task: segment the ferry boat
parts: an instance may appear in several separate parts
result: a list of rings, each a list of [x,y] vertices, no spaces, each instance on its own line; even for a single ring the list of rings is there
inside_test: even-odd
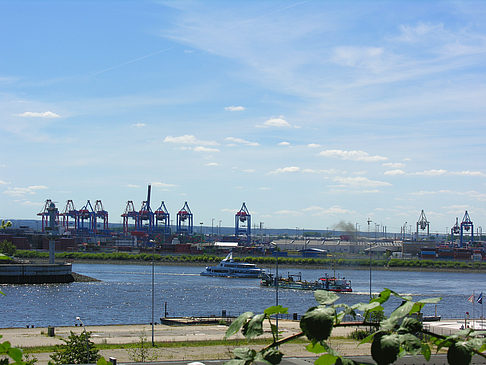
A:
[[[216,266],[208,266],[205,271],[204,271],[199,274],[203,276],[224,277],[247,278],[259,278],[263,277],[265,273],[264,269],[259,268],[254,264],[242,262],[234,262],[232,255],[232,251]]]
[[[351,281],[344,278],[329,277],[327,274],[315,281],[303,281],[300,273],[296,274],[288,274],[288,278],[278,277],[278,287],[284,289],[311,290],[324,290],[336,292],[352,292]],[[268,287],[276,287],[277,281],[273,274],[265,274],[262,278],[260,285]]]

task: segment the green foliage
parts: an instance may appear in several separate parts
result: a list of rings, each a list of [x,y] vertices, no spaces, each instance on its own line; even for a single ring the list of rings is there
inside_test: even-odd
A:
[[[356,364],[353,360],[344,358],[326,342],[335,327],[339,327],[345,315],[357,316],[358,312],[362,312],[362,316],[366,320],[357,324],[370,329],[359,333],[360,343],[371,343],[371,355],[378,365],[393,364],[400,356],[422,354],[427,362],[431,356],[431,348],[424,338],[431,338],[439,351],[443,347],[448,347],[448,364],[470,365],[473,353],[485,357],[481,352],[486,350],[486,339],[478,337],[477,333],[469,329],[447,337],[432,334],[423,329],[422,323],[414,317],[422,310],[424,305],[437,303],[441,298],[429,298],[414,302],[410,296],[401,295],[389,289],[384,289],[378,297],[371,299],[369,303],[360,303],[350,306],[343,304],[333,304],[340,298],[333,292],[315,291],[315,297],[319,305],[310,308],[302,317],[300,323],[301,332],[283,339],[278,339],[278,330],[271,322],[271,317],[287,310],[280,307],[270,307],[262,314],[244,313],[233,322],[226,332],[225,339],[241,331],[246,338],[250,339],[263,334],[263,322],[268,319],[273,336],[273,342],[259,351],[247,348],[234,349],[234,359],[225,364],[230,365],[248,365],[261,361],[275,365],[279,363],[283,355],[278,349],[280,345],[306,335],[311,343],[305,348],[310,352],[321,356],[315,361],[315,365]],[[393,295],[402,301],[387,319],[384,314],[382,304],[388,301]]]
[[[91,332],[84,331],[78,335],[71,331],[71,332],[67,340],[63,339],[66,344],[58,346],[58,347],[51,356],[52,362],[54,364],[82,364],[93,363],[100,358],[99,351],[91,340]]]
[[[14,244],[6,240],[4,240],[0,242],[0,253],[2,253],[8,256],[14,256],[16,249],[15,245]]]
[[[17,348],[11,346],[10,342],[6,341],[0,344],[0,365],[16,364],[21,365],[34,365],[38,360],[34,357],[25,357],[23,354],[21,349]],[[1,334],[0,338],[2,338]]]

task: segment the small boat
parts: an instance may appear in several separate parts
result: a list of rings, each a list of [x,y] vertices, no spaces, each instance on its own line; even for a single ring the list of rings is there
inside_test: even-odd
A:
[[[246,278],[259,278],[263,277],[265,273],[264,269],[259,268],[254,264],[243,262],[234,262],[232,255],[232,251],[216,266],[208,266],[205,271],[201,272],[200,275],[204,276],[223,277]]]
[[[301,273],[295,274],[291,274],[289,273],[287,278],[279,277],[278,280],[278,287],[284,289],[311,290],[324,290],[338,292],[352,292],[351,281],[344,278],[328,277],[327,275],[315,281],[303,281],[302,278]],[[268,287],[274,287],[277,285],[277,281],[273,274],[266,274],[262,277],[260,285]]]

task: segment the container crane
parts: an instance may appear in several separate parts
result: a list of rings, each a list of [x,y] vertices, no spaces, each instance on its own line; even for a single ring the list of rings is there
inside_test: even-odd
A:
[[[53,203],[51,199],[47,199],[45,202],[43,210],[36,215],[41,216],[42,226],[42,232],[45,232],[46,228],[49,227],[50,217],[49,209],[51,205],[51,203]],[[59,223],[59,215],[57,212],[56,218],[55,218],[58,225]]]
[[[151,189],[151,185],[148,185],[147,198],[147,200],[143,201],[142,204],[141,208],[139,212],[138,221],[139,219],[138,225],[139,229],[143,230],[147,230],[148,232],[152,232],[154,223],[154,214],[150,206]]]
[[[244,201],[241,208],[235,215],[235,236],[238,237],[241,235],[246,235],[246,239],[249,244],[251,241],[251,216]]]
[[[164,201],[162,201],[160,207],[154,212],[155,218],[155,224],[156,228],[158,228],[160,223],[165,238],[165,235],[169,235],[171,234],[170,223],[170,215],[165,205]]]
[[[126,205],[125,211],[121,216],[123,219],[123,232],[126,234],[130,233],[129,232],[129,222],[131,218],[134,222],[135,229],[139,228],[138,227],[139,217],[139,212],[135,210],[134,204],[133,201],[129,200]]]
[[[83,231],[87,233],[96,233],[96,215],[92,206],[89,199],[87,202],[78,212],[77,217],[77,231]]]
[[[66,205],[63,212],[60,214],[62,218],[62,227],[66,230],[70,230],[68,229],[74,228],[74,230],[77,230],[78,216],[78,211],[75,209],[74,204],[72,200],[67,200]],[[70,219],[71,217],[74,221],[74,227],[70,227],[69,217]]]
[[[429,237],[429,226],[430,222],[427,219],[425,215],[424,210],[422,210],[420,215],[419,219],[416,224],[416,238],[418,241],[419,235],[419,229],[422,231],[427,230],[427,237]]]
[[[474,232],[474,228],[473,223],[471,220],[467,211],[465,211],[465,214],[461,223],[460,228],[460,247],[464,247],[463,242],[464,244],[464,231],[469,232],[470,230],[470,244],[474,243],[473,242]]]
[[[177,214],[177,233],[185,233],[189,235],[193,234],[193,215],[188,205],[187,201],[186,201],[183,207]]]
[[[108,217],[108,213],[103,207],[101,200],[96,200],[94,209],[95,213],[95,222],[94,226],[97,228],[96,220],[99,218],[103,221],[103,231],[107,231],[109,226]]]

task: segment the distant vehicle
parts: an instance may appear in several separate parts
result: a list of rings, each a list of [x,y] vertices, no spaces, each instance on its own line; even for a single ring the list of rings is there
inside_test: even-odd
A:
[[[265,270],[258,267],[254,264],[242,262],[234,262],[232,255],[232,251],[216,266],[208,266],[205,271],[201,272],[200,275],[204,276],[223,277],[246,278],[261,278],[265,274]]]

